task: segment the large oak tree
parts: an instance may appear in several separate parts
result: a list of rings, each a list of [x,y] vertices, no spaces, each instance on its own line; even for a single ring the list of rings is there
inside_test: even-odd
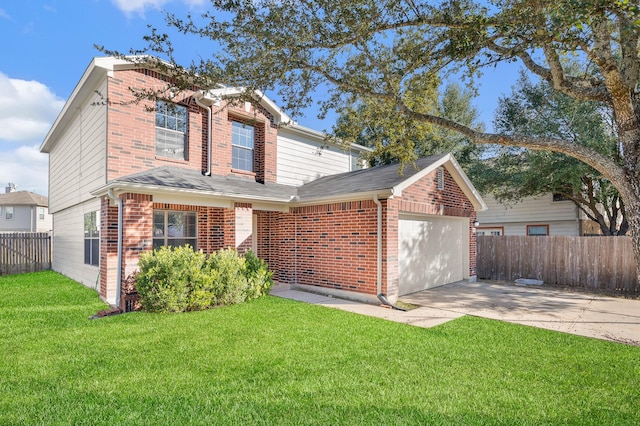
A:
[[[415,121],[439,126],[461,133],[474,143],[513,146],[564,153],[594,168],[616,187],[624,200],[638,272],[640,278],[640,75],[640,8],[634,0],[507,0],[486,1],[448,0],[441,2],[414,0],[211,0],[211,11],[201,16],[168,17],[168,25],[186,34],[209,38],[220,46],[218,56],[196,60],[189,69],[201,78],[264,91],[277,90],[284,101],[283,107],[294,114],[310,104],[319,89],[330,93],[323,103],[324,109],[332,109],[366,97],[394,103],[396,113]],[[616,128],[615,155],[607,155],[572,140],[523,134],[485,133],[432,113],[416,110],[404,101],[403,93],[411,88],[414,81],[453,72],[471,77],[497,63],[519,61],[528,72],[550,83],[554,90],[576,99],[602,103],[612,111]],[[154,29],[149,36],[149,51],[171,59],[173,52],[169,37]],[[583,66],[567,68],[563,59],[569,55]]]

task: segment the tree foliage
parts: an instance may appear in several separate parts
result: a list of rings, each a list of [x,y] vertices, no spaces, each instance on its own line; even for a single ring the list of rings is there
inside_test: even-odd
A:
[[[373,148],[366,161],[372,166],[394,162],[409,163],[420,157],[451,152],[464,168],[479,159],[484,149],[480,146],[472,144],[464,135],[427,123],[417,122],[398,111],[394,103],[368,98],[361,98],[355,106],[350,105],[340,109],[338,121],[333,130],[336,137],[340,140],[354,141],[359,144]],[[447,85],[443,92],[439,93],[439,79],[428,83],[428,87],[414,90],[404,95],[413,98],[404,101],[415,109],[423,112],[436,113],[470,127],[482,129],[484,124],[478,123],[478,110],[472,105],[473,93],[463,89],[456,83]]]
[[[500,201],[506,202],[517,201],[525,197],[554,193],[573,202],[593,221],[597,223],[604,235],[625,235],[628,229],[624,204],[618,192],[609,181],[593,168],[565,154],[530,150],[518,147],[502,147],[497,155],[488,160],[474,164],[470,171],[476,185],[483,193],[491,193]],[[619,154],[613,149],[616,145],[616,137],[609,110],[594,101],[580,101],[556,91],[545,81],[532,82],[524,73],[514,88],[510,97],[501,98],[494,125],[497,131],[507,135],[516,134],[526,134],[541,137],[561,138],[576,144],[587,146],[602,154],[619,160]]]
[[[638,49],[640,38],[640,6],[632,0],[498,0],[489,1],[455,0],[434,1],[422,0],[211,0],[211,11],[199,16],[168,16],[168,26],[186,34],[207,38],[221,47],[217,56],[195,60],[185,71],[202,87],[222,82],[270,93],[276,90],[283,100],[282,106],[293,115],[311,104],[315,90],[328,90],[328,97],[322,102],[321,111],[356,104],[362,97],[394,103],[397,112],[417,122],[440,126],[460,133],[476,144],[495,144],[564,153],[590,166],[615,186],[624,200],[640,278],[640,59]],[[554,90],[577,100],[597,102],[611,109],[616,130],[615,157],[565,138],[525,134],[486,133],[433,113],[414,108],[407,100],[414,81],[425,81],[454,72],[471,80],[488,67],[504,61],[521,63],[528,72],[548,82]],[[175,67],[170,37],[156,29],[149,34],[147,52],[164,57]],[[563,59],[571,56],[579,59],[580,68],[567,67]]]

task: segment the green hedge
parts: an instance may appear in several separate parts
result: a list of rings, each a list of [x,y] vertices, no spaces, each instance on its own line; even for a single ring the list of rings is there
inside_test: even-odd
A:
[[[140,255],[139,270],[135,278],[135,285],[140,298],[140,303],[143,310],[155,312],[179,312],[201,310],[212,307],[237,303],[256,298],[265,294],[273,287],[272,273],[268,269],[267,264],[250,251],[242,256],[232,249],[225,249],[208,256],[199,251],[195,251],[189,246],[173,248],[163,247]]]

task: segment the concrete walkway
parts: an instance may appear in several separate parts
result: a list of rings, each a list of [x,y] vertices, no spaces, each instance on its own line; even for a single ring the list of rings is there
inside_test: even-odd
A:
[[[617,298],[582,293],[566,292],[544,287],[520,286],[479,282],[473,283],[463,281],[401,297],[400,301],[421,306],[406,312],[399,311],[379,306],[355,302],[277,286],[271,291],[272,295],[408,324],[423,327],[431,327],[465,315],[471,315],[510,322],[601,339],[636,345],[640,346],[640,300]]]

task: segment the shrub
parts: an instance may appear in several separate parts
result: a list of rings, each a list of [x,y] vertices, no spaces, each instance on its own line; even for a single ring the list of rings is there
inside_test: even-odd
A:
[[[245,253],[245,260],[246,264],[245,271],[245,275],[248,281],[247,291],[247,299],[252,299],[260,297],[263,295],[267,294],[274,284],[272,277],[273,277],[273,273],[268,268],[266,262],[256,256],[251,250]]]
[[[141,255],[139,263],[140,271],[136,277],[136,287],[140,296],[140,303],[143,310],[162,312],[177,312],[204,309],[211,305],[211,299],[210,295],[213,287],[212,276],[207,269],[207,259],[205,254],[194,250],[189,246],[173,248],[164,247]]]
[[[195,251],[190,246],[173,248],[164,247],[141,255],[139,263],[140,271],[137,275],[135,284],[139,295],[142,309],[155,312],[180,312],[206,309],[215,306],[232,304],[259,297],[267,293],[273,285],[272,274],[268,269],[267,264],[250,251],[244,256],[240,256],[234,249],[221,250],[208,257],[204,253]]]

